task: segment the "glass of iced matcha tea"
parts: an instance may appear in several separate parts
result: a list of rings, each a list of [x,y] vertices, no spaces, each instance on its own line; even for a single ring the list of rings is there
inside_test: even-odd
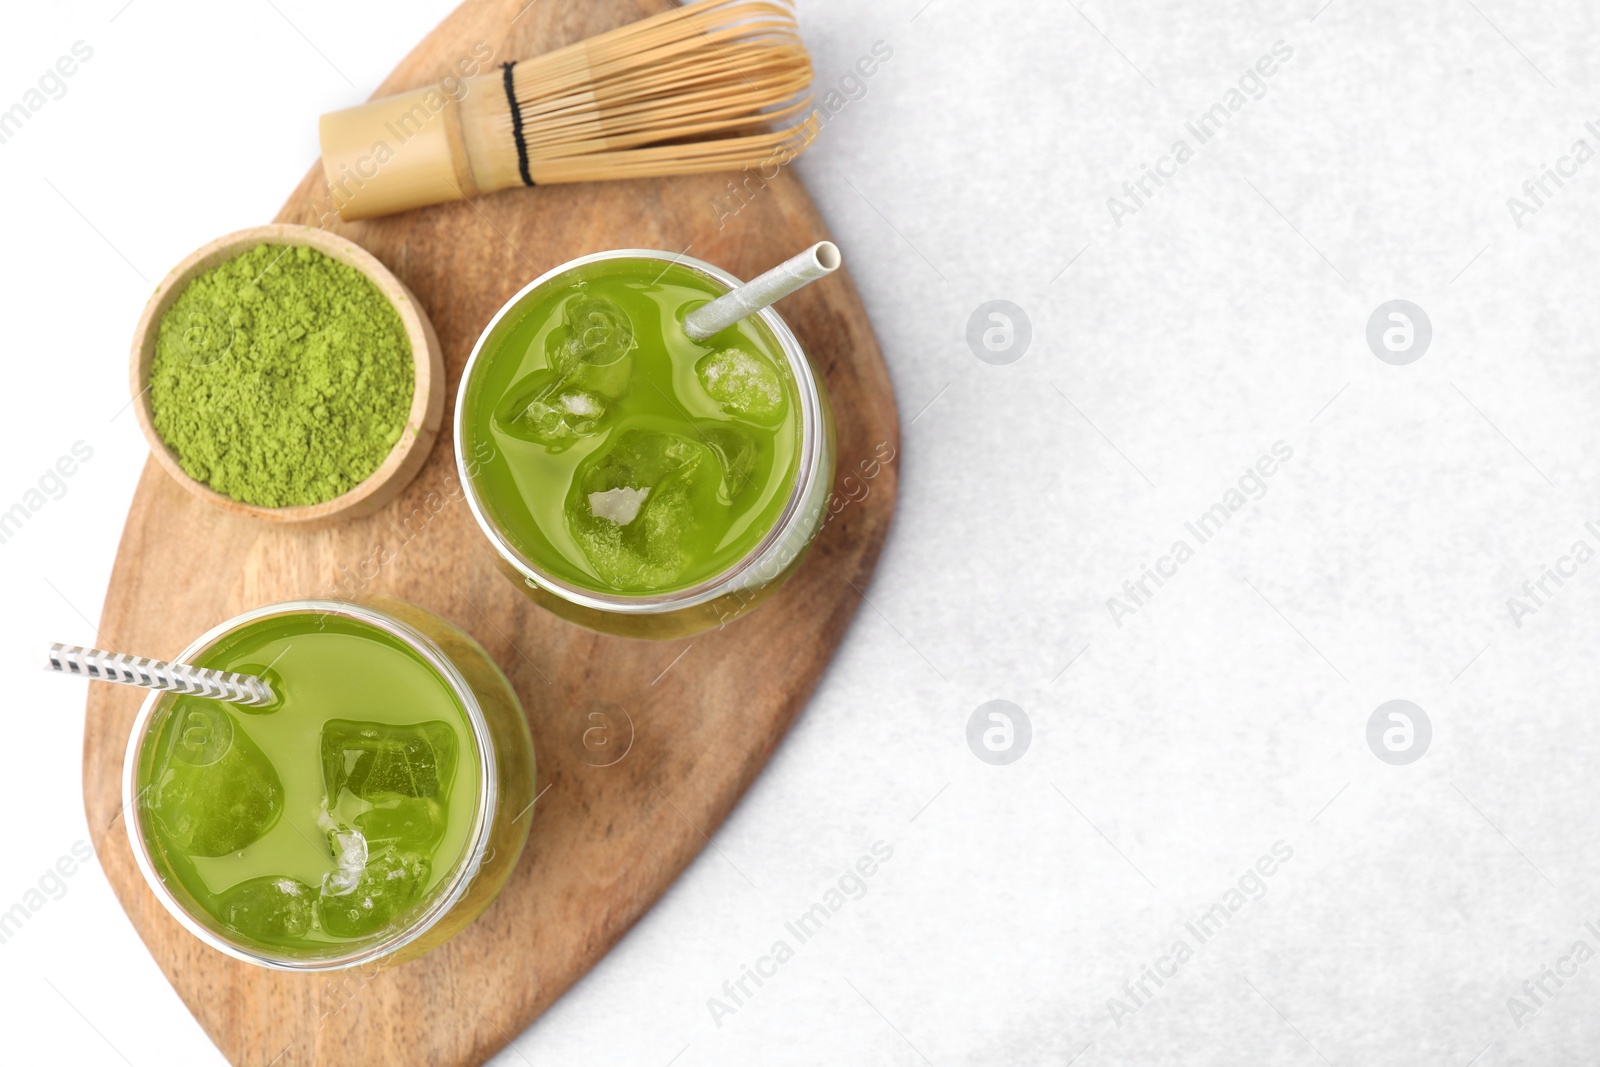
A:
[[[770,306],[701,342],[684,333],[683,317],[740,284],[737,278],[709,264],[662,251],[619,250],[582,257],[544,274],[506,303],[482,334],[465,370],[456,412],[456,451],[468,501],[508,572],[540,603],[564,617],[605,633],[670,638],[724,623],[755,604],[793,571],[821,525],[833,477],[833,426],[825,390],[795,336]]]
[[[276,703],[258,709],[175,692],[151,693],[135,722],[124,770],[124,808],[135,859],[164,907],[203,941],[237,958],[272,968],[312,971],[394,963],[415,957],[459,932],[488,906],[514,868],[527,836],[534,790],[533,752],[527,722],[509,681],[479,645],[449,622],[410,604],[384,597],[367,603],[299,601],[257,608],[210,630],[181,654],[180,662],[263,677],[274,687]]]

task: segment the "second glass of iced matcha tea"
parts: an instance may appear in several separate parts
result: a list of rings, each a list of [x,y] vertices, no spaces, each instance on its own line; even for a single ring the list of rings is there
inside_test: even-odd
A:
[[[477,643],[447,621],[412,605],[388,597],[368,604],[302,600],[252,610],[215,628],[182,652],[182,663],[263,677],[277,694],[274,704],[258,709],[179,692],[151,693],[135,723],[124,771],[124,811],[135,858],[164,907],[204,942],[245,961],[279,969],[313,971],[395,963],[415,957],[458,932],[487,907],[506,881],[527,838],[534,784],[532,741],[519,703],[505,676]]]
[[[659,251],[619,250],[582,257],[552,270],[521,290],[490,322],[467,364],[456,409],[456,448],[468,502],[508,571],[539,603],[565,618],[604,632],[660,639],[723,624],[761,600],[793,571],[821,525],[833,477],[833,425],[825,391],[798,340],[770,306],[701,342],[684,333],[684,316],[738,286],[739,279],[707,263]]]

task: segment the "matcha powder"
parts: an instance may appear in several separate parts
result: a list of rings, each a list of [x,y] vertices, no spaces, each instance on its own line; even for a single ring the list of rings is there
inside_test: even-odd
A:
[[[236,500],[256,506],[285,507],[322,503],[348,491],[380,467],[405,428],[414,390],[413,354],[400,317],[377,287],[360,272],[310,247],[262,245],[194,278],[161,318],[149,386],[154,427],[191,477]]]

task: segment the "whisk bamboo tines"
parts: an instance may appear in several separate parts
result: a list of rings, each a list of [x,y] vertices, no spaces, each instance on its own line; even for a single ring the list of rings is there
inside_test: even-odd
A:
[[[517,186],[769,167],[788,162],[811,144],[821,126],[809,91],[813,70],[788,0],[701,0],[547,53],[480,73],[489,46],[481,45],[461,77],[321,117],[324,170],[334,205],[345,220],[373,217]]]

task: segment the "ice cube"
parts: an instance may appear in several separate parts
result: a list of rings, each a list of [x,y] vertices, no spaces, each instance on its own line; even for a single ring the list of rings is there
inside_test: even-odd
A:
[[[555,392],[531,397],[516,420],[516,425],[527,437],[551,447],[555,451],[563,450],[580,438],[594,435],[599,429],[605,414],[605,402],[600,396],[572,388],[560,388]]]
[[[553,452],[562,452],[581,438],[594,435],[604,428],[607,411],[607,399],[600,394],[580,388],[555,372],[541,371],[527,377],[510,390],[497,412],[497,420],[501,429],[513,436],[543,444]]]
[[[671,588],[687,568],[688,558],[680,544],[681,534],[692,522],[692,512],[686,495],[680,486],[655,496],[639,518],[625,527],[604,519],[586,518],[569,513],[569,529],[599,578],[618,591],[641,592]]]
[[[276,769],[227,710],[211,700],[179,697],[170,714],[144,803],[173,845],[193,855],[215,857],[237,852],[260,838],[275,825],[282,812],[284,791]]]
[[[335,866],[334,870],[324,875],[323,889],[325,893],[341,894],[351,892],[355,887],[369,860],[370,852],[366,836],[359,830],[341,827],[329,830],[329,843]]]
[[[562,392],[557,398],[557,407],[567,416],[580,419],[598,420],[604,416],[605,408],[602,399],[594,395],[571,390]]]
[[[676,434],[633,428],[581,464],[565,508],[569,529],[598,575],[614,588],[636,591],[669,587],[680,579],[689,561],[681,540],[694,523],[693,497],[714,495],[721,468],[707,445]]]
[[[303,937],[311,929],[316,891],[298,880],[284,876],[264,876],[241,882],[218,895],[215,912],[219,920],[230,929],[260,941],[271,942]]]
[[[757,454],[756,442],[747,434],[730,426],[710,426],[701,430],[706,442],[720,463],[722,474],[722,486],[718,495],[721,502],[730,503],[749,483],[753,475]]]
[[[455,767],[456,735],[448,724],[437,721],[414,725],[400,725],[333,719],[324,724],[320,742],[328,806],[335,807],[342,789],[369,801],[381,794],[396,794],[411,797],[447,797]]]
[[[564,343],[565,351],[572,361],[596,367],[607,366],[621,361],[633,347],[633,330],[628,316],[616,303],[603,297],[580,295],[566,303],[563,314],[567,331]]]
[[[626,526],[634,520],[651,490],[649,487],[639,488],[621,487],[588,494],[591,513],[594,517],[609,520],[621,526]]]
[[[706,458],[706,451],[702,445],[682,435],[646,429],[631,428],[624,431],[614,442],[587,461],[579,473],[584,493],[602,492],[617,488],[658,489],[672,482],[686,480]]]
[[[779,369],[764,358],[736,348],[727,348],[708,354],[696,363],[696,373],[706,393],[729,413],[764,423],[775,422],[783,413],[786,399]]]
[[[410,797],[397,794],[389,794],[372,797],[373,808],[355,817],[356,829],[369,848],[375,851],[392,846],[407,846],[427,850],[442,839],[446,822],[444,809],[438,800],[430,797]]]
[[[331,875],[325,877],[319,903],[322,927],[326,932],[339,937],[363,937],[382,930],[419,897],[428,880],[430,869],[429,861],[421,854],[393,849],[374,857],[359,871],[350,888],[330,887]]]

